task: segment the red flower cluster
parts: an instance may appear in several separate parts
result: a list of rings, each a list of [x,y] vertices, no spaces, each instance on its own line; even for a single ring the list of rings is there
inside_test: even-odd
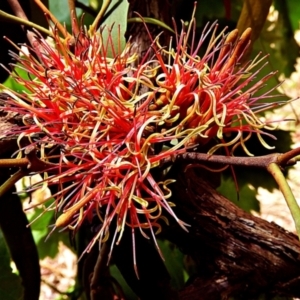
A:
[[[160,218],[165,219],[161,214],[166,210],[183,228],[187,225],[178,219],[171,208],[173,204],[167,200],[171,197],[170,178],[157,183],[150,170],[160,165],[163,159],[182,153],[195,146],[199,148],[213,138],[220,142],[210,150],[211,155],[217,148],[241,145],[247,151],[244,143],[254,131],[260,138],[261,129],[267,125],[258,118],[255,112],[268,106],[257,105],[257,100],[267,95],[256,97],[255,93],[272,74],[267,76],[247,89],[248,85],[259,71],[250,72],[261,60],[255,60],[241,67],[240,62],[249,42],[251,31],[247,29],[240,38],[236,30],[227,35],[223,32],[216,37],[216,25],[206,28],[197,45],[187,45],[194,25],[193,20],[186,31],[182,31],[176,38],[176,49],[161,47],[158,40],[153,41],[154,57],[149,57],[135,68],[133,63],[138,59],[136,54],[130,54],[130,43],[121,51],[115,49],[110,40],[104,42],[100,33],[89,34],[83,27],[71,40],[62,40],[55,28],[51,39],[38,38],[38,47],[34,49],[37,59],[31,54],[23,53],[16,57],[18,67],[29,73],[29,80],[13,75],[17,81],[25,86],[29,92],[19,93],[5,89],[11,98],[6,108],[23,116],[24,127],[18,132],[8,132],[8,135],[18,135],[20,139],[27,137],[37,149],[42,160],[56,164],[56,168],[45,170],[43,183],[60,186],[55,196],[55,209],[62,212],[56,222],[56,227],[65,226],[76,229],[96,212],[102,222],[102,226],[87,250],[97,241],[106,239],[112,222],[116,223],[112,244],[119,242],[126,225],[132,228],[133,236],[136,228],[147,238],[147,228],[155,241],[155,231],[161,231]],[[211,36],[209,45],[203,57],[197,55],[209,32]],[[232,141],[225,143],[222,136],[228,133],[237,133]],[[116,53],[113,58],[107,57],[107,47],[112,47]]]

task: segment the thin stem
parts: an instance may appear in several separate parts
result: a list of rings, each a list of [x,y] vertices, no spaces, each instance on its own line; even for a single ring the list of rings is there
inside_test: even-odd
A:
[[[19,2],[20,1],[14,0],[7,0],[7,1],[15,15],[20,18],[25,20],[29,20],[28,19],[26,15]]]
[[[300,154],[300,147],[293,149],[287,152],[282,154],[278,157],[278,162],[280,166],[285,165],[291,163],[296,163],[297,159],[297,155],[298,157]]]
[[[29,23],[32,25],[37,25],[29,21],[24,11],[19,2],[20,1],[14,0],[8,0],[8,2],[11,8],[15,15],[16,16],[9,16],[11,15],[4,13],[6,12],[2,12],[2,18],[3,16],[13,21],[19,19],[17,22],[22,25],[21,26],[23,30],[26,34],[28,40],[33,48],[39,47],[36,45],[38,45],[36,35],[33,31],[28,29],[26,30],[25,26],[30,26]],[[37,26],[41,29],[43,27]],[[31,27],[35,27],[33,26],[31,26]]]
[[[106,288],[106,286],[104,287],[105,283],[106,275],[108,268],[108,264],[107,266],[108,261],[109,249],[107,243],[103,243],[101,250],[98,255],[97,260],[91,280],[90,289],[90,294],[91,300],[95,300],[100,298],[98,297],[101,297],[101,288]]]
[[[84,12],[89,14],[94,17],[98,16],[97,15],[97,13],[92,7],[88,6],[81,2],[77,1],[75,1],[75,4],[77,8],[81,8]]]
[[[169,26],[165,23],[157,19],[146,17],[141,18],[139,17],[132,17],[127,20],[128,23],[146,23],[156,25],[162,27],[162,28],[167,30],[171,32],[171,33],[175,33],[175,31]]]
[[[73,34],[76,36],[78,35],[79,31],[78,24],[78,20],[76,12],[75,0],[68,0],[68,2],[70,13],[72,25]]]
[[[34,0],[34,1],[40,8],[45,14],[49,16],[51,20],[54,24],[64,36],[66,38],[70,38],[71,36],[66,30],[65,28],[58,20],[49,10],[40,0]]]
[[[277,183],[284,197],[289,208],[294,221],[299,240],[300,238],[300,209],[294,196],[290,187],[287,182],[287,181],[280,168],[276,163],[271,163],[267,168],[267,169],[273,177]]]
[[[30,163],[27,158],[21,158],[19,159],[0,159],[0,168],[13,168],[17,167],[22,168],[26,168]]]
[[[0,159],[0,168],[11,168],[18,167],[25,170],[29,172],[33,172],[37,173],[46,171],[57,170],[58,166],[57,164],[45,161],[37,157],[35,148],[33,147],[28,147],[24,152],[26,157],[25,158],[15,159]],[[60,169],[60,170],[64,170],[64,166],[63,165]]]
[[[22,169],[21,169],[15,173],[7,180],[0,186],[0,199],[14,186],[16,182],[23,178],[24,176],[28,175],[29,171]]]
[[[162,160],[161,164],[162,166],[171,164],[175,161],[194,162],[192,163],[199,162],[208,162],[215,163],[223,165],[236,165],[248,167],[252,167],[267,168],[269,164],[273,162],[277,163],[278,159],[279,153],[276,153],[264,156],[248,157],[239,157],[219,155],[214,155],[202,153],[192,152],[185,152],[187,153],[180,154],[175,157],[165,158],[167,159]]]
[[[76,11],[75,0],[68,0],[68,4],[70,12],[71,17],[72,15],[72,13],[74,13],[77,19]]]
[[[90,27],[89,32],[90,35],[93,35],[99,26],[99,23],[103,17],[109,6],[111,2],[111,0],[104,0],[101,8],[97,16],[94,21]]]
[[[47,34],[45,35],[53,36],[51,32],[45,28],[36,24],[25,19],[20,18],[13,15],[7,13],[1,10],[0,11],[0,17],[1,17],[10,21],[11,21],[24,25],[28,27],[34,28],[41,32]]]

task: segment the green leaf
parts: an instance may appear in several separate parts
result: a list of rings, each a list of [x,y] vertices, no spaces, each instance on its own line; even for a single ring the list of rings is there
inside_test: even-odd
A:
[[[23,85],[19,83],[15,80],[13,76],[9,76],[5,82],[4,81],[4,86],[5,86],[15,91],[20,92],[28,92],[28,89]],[[28,79],[29,79],[27,72],[17,67],[15,69],[18,74],[21,78]]]
[[[220,19],[225,17],[225,10],[223,0],[213,0],[211,1],[198,1],[197,4],[197,8],[195,18],[196,16],[197,27],[203,26],[209,20],[215,19],[214,20]],[[189,19],[187,20],[183,20],[186,21],[190,21]]]
[[[37,247],[40,259],[42,259],[46,257],[50,257],[53,258],[57,255],[59,248],[59,242],[61,241],[65,244],[66,242],[67,246],[69,244],[68,240],[68,236],[67,233],[61,233],[57,231],[55,231],[46,239],[42,239],[38,242]]]
[[[68,1],[64,0],[65,1],[57,0],[52,0],[50,1],[49,2],[49,9],[61,24],[66,24],[66,26],[69,32],[71,31],[71,23],[70,12],[69,8]],[[76,8],[76,13],[79,19],[83,12],[82,9]],[[87,6],[89,6],[89,0],[81,0],[79,1]],[[86,19],[87,18],[83,19],[86,20]]]
[[[31,227],[32,233],[36,244],[37,244],[42,240],[40,239],[46,238],[47,235],[49,231],[48,226],[54,223],[54,211],[48,211],[41,215],[44,211],[44,209],[36,209],[34,213],[30,216],[29,221],[30,222],[34,220],[36,220],[32,223]]]
[[[299,29],[300,13],[300,9],[299,0],[283,0],[285,1],[288,8],[288,12],[290,21],[294,31]]]
[[[208,21],[213,22],[217,20],[219,25],[220,30],[221,30],[228,26],[230,30],[235,28],[238,19],[243,5],[243,1],[237,0],[231,0],[229,5],[223,0],[213,0],[209,1],[197,1],[197,8],[195,17],[197,23],[197,27],[201,27],[205,26]],[[190,15],[186,15],[185,9],[183,12],[177,12],[181,19],[184,12],[184,21],[190,21]],[[183,2],[182,7],[186,8],[186,1],[181,0],[182,4]]]
[[[254,188],[250,188],[250,186],[245,184],[241,186],[239,186],[239,200],[238,197],[236,187],[234,181],[230,178],[225,178],[223,175],[222,178],[221,184],[217,191],[230,200],[239,207],[243,209],[244,211],[249,212],[252,210],[259,211],[259,203],[257,199],[256,198],[256,191]]]
[[[69,10],[68,1],[55,0],[51,0],[50,2],[49,0],[49,9],[58,20],[59,22],[63,24],[70,25],[71,23]]]
[[[29,214],[28,218],[30,223],[32,221],[31,227],[32,233],[38,250],[39,256],[42,259],[46,257],[50,257],[54,258],[58,252],[59,241],[61,241],[69,247],[69,235],[65,232],[60,232],[56,229],[54,232],[50,233],[53,228],[53,224],[55,223],[55,210],[50,210],[43,213],[44,209],[40,208],[36,208],[33,214]],[[47,205],[51,205],[51,201],[50,199]],[[49,234],[51,235],[48,237]]]
[[[162,251],[165,262],[166,267],[171,277],[171,286],[177,290],[181,289],[184,285],[184,274],[185,270],[184,265],[184,256],[175,245],[168,241],[162,241],[158,240],[159,247]]]
[[[125,34],[127,27],[127,16],[129,5],[127,0],[112,0],[107,12],[106,11],[105,20],[101,25],[104,44],[108,46],[107,49],[107,57],[113,58],[121,52],[125,47],[126,42],[125,38]]]
[[[21,278],[17,275],[13,273],[10,264],[10,255],[7,248],[4,238],[0,230],[0,295],[1,299],[10,300],[23,300],[23,287],[21,283]]]

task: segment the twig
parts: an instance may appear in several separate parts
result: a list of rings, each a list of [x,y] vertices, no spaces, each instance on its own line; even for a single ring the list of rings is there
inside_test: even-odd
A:
[[[103,17],[109,6],[111,2],[111,0],[104,0],[101,8],[97,16],[90,27],[89,32],[89,34],[93,35],[98,28],[99,26],[99,23]]]
[[[14,168],[18,167],[29,172],[42,172],[50,169],[57,168],[57,165],[53,163],[43,161],[36,156],[36,149],[33,147],[29,147],[25,149],[25,158],[13,159],[0,159],[0,168]]]
[[[0,199],[14,186],[16,182],[23,178],[24,176],[28,175],[29,172],[23,169],[21,169],[15,173],[0,186]]]
[[[67,31],[66,29],[57,19],[49,10],[40,0],[34,0],[34,1],[46,15],[50,17],[51,20],[54,24],[59,30],[63,35],[66,38],[71,38],[71,36]]]
[[[25,149],[26,158],[14,159],[0,159],[0,168],[12,168],[19,167],[20,169],[4,182],[0,187],[0,198],[14,186],[16,182],[31,173],[38,173],[57,168],[57,165],[52,163],[46,162],[40,159],[36,155],[36,148],[30,146]]]
[[[89,14],[94,17],[98,16],[97,15],[97,12],[92,8],[89,6],[88,6],[81,2],[77,1],[75,1],[75,3],[76,7],[80,8],[85,12]]]
[[[295,164],[297,161],[297,156],[300,155],[300,147],[297,148],[292,150],[291,150],[278,156],[278,161],[279,165],[284,166],[290,163]]]
[[[162,167],[170,165],[176,161],[182,161],[186,163],[209,162],[224,165],[234,165],[250,167],[265,168],[272,162],[277,162],[278,160],[279,153],[276,153],[264,156],[248,157],[239,157],[219,155],[214,155],[202,153],[192,152],[185,152],[187,153],[180,154],[175,157],[165,158],[167,159],[162,160],[161,165]]]
[[[295,157],[300,154],[300,147],[284,153],[273,153],[268,155],[262,156],[248,157],[241,156],[241,157],[218,155],[214,155],[202,153],[192,152],[188,152],[172,157],[162,160],[161,164],[162,168],[164,165],[168,166],[176,161],[183,161],[187,163],[205,162],[209,162],[224,165],[232,165],[249,167],[264,168],[266,169],[271,163],[275,163],[283,168],[289,166],[291,166],[297,163]]]
[[[272,163],[266,168],[273,177],[277,183],[284,197],[289,208],[295,224],[296,230],[299,238],[300,240],[300,209],[289,185],[279,166],[276,163]]]
[[[77,1],[73,0],[68,0],[68,4],[70,12],[71,17],[72,16],[72,12],[76,17],[77,19],[76,12],[76,7],[75,2]]]
[[[1,17],[3,18],[20,24],[21,25],[28,26],[26,27],[34,28],[41,32],[46,34],[47,35],[52,36],[52,33],[48,30],[47,29],[32,22],[27,20],[28,19],[23,19],[7,13],[1,10],[0,11],[0,19]]]
[[[7,1],[15,15],[22,19],[27,20],[28,20],[28,19],[24,11],[17,0],[7,0]]]
[[[7,0],[7,1],[15,15],[19,18],[27,22],[29,22],[29,21],[25,13],[18,0]],[[36,47],[36,40],[37,42],[36,35],[30,30],[26,30],[24,25],[21,25],[22,29],[26,32],[26,35],[28,40],[32,46],[32,47]]]
[[[169,26],[165,23],[161,21],[154,18],[144,17],[143,18],[139,17],[132,17],[127,20],[128,23],[136,23],[151,24],[155,25],[167,30],[172,33],[175,34],[175,31]]]
[[[0,168],[26,168],[29,164],[29,160],[26,158],[22,158],[18,159],[1,159],[0,162]]]
[[[166,159],[163,161],[162,166],[164,166],[164,163],[169,164],[175,160],[182,160],[187,163],[187,162],[191,162],[195,164],[195,162],[210,162],[225,165],[237,165],[247,167],[255,167],[267,169],[273,177],[277,183],[281,191],[290,210],[292,217],[294,221],[299,240],[300,238],[300,209],[289,185],[281,170],[286,167],[293,165],[297,163],[297,157],[300,153],[300,147],[297,148],[282,154],[276,153],[264,156],[250,157],[238,157],[215,155],[211,155],[200,153],[193,152],[181,154],[175,157]]]
[[[98,255],[96,265],[91,279],[90,290],[90,296],[91,300],[95,300],[100,298],[98,297],[101,297],[101,291],[104,287],[104,282],[103,282],[106,277],[106,274],[108,266],[107,264],[108,262],[109,248],[107,243],[103,243],[101,250]]]
[[[78,24],[78,20],[76,11],[75,0],[68,0],[68,4],[71,18],[72,27],[73,35],[78,36],[79,31]]]

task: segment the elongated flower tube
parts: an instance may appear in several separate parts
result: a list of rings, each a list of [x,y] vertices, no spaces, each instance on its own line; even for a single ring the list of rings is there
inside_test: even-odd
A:
[[[170,200],[173,180],[164,178],[157,182],[152,170],[160,165],[163,160],[195,148],[199,150],[211,140],[215,140],[215,146],[208,152],[212,154],[220,147],[233,150],[240,145],[249,154],[244,142],[255,132],[264,144],[261,134],[268,125],[259,119],[256,113],[271,106],[256,102],[269,95],[256,96],[255,94],[273,74],[269,74],[253,85],[248,87],[260,70],[251,71],[264,60],[259,58],[244,65],[240,64],[250,39],[251,29],[247,30],[239,37],[237,30],[216,35],[216,25],[207,26],[196,45],[193,33],[194,19],[186,30],[176,34],[176,47],[164,48],[159,43],[159,38],[153,39],[154,56],[146,55],[142,63],[134,67],[139,55],[132,54],[130,41],[123,50],[112,44],[112,39],[104,40],[100,31],[91,33],[76,23],[76,30],[71,39],[62,40],[56,28],[52,28],[52,37],[45,39],[37,34],[38,46],[27,53],[21,51],[19,55],[13,55],[17,63],[15,68],[25,70],[29,78],[19,77],[17,71],[11,74],[19,84],[23,84],[27,91],[17,92],[1,87],[9,97],[5,110],[17,113],[23,117],[24,125],[5,133],[9,136],[18,136],[22,156],[22,139],[26,137],[36,149],[40,159],[51,164],[51,168],[45,170],[43,181],[30,189],[46,184],[58,186],[54,205],[47,209],[56,209],[59,214],[55,227],[66,227],[77,230],[82,223],[97,214],[101,222],[101,227],[87,249],[88,252],[97,240],[104,241],[112,233],[112,246],[119,242],[126,226],[132,229],[134,242],[134,232],[136,228],[148,239],[149,232],[156,244],[155,234],[161,230],[160,219],[166,220],[165,215],[171,215],[184,230],[187,225],[174,214]],[[210,42],[203,56],[198,55],[199,51],[210,34]],[[233,140],[224,142],[223,135],[235,133]],[[108,46],[113,49],[114,57],[107,57]],[[193,41],[187,43],[191,35]]]

